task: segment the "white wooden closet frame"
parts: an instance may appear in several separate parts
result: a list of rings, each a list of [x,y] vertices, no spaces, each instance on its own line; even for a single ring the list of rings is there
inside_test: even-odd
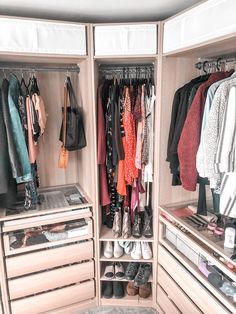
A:
[[[165,160],[166,149],[173,95],[175,90],[197,74],[194,64],[201,57],[211,57],[236,52],[236,32],[163,54],[163,37],[165,24],[170,20],[155,23],[158,27],[158,53],[154,55],[104,56],[94,56],[94,27],[98,24],[85,24],[87,32],[87,56],[70,55],[69,57],[64,55],[24,54],[0,53],[0,61],[21,61],[57,63],[78,63],[81,69],[80,74],[82,97],[84,102],[87,106],[86,117],[89,121],[89,127],[86,132],[89,139],[88,149],[78,157],[83,166],[89,162],[89,167],[79,167],[80,176],[75,178],[76,164],[68,176],[67,172],[62,178],[58,173],[52,182],[47,182],[47,178],[43,178],[45,186],[50,185],[77,182],[84,188],[90,199],[93,210],[94,233],[93,237],[95,252],[95,287],[96,295],[89,300],[80,303],[73,300],[70,306],[45,312],[42,306],[41,312],[54,314],[65,313],[76,313],[80,310],[100,305],[126,306],[150,306],[155,308],[161,313],[212,313],[212,311],[223,313],[235,313],[236,311],[227,309],[214,296],[214,289],[206,288],[195,279],[183,265],[186,265],[183,257],[176,258],[176,251],[170,246],[163,246],[164,241],[158,233],[159,227],[159,212],[166,209],[163,204],[181,204],[191,202],[197,198],[197,194],[184,191],[181,187],[172,187],[168,165]],[[135,298],[116,299],[106,300],[102,298],[100,286],[100,270],[101,242],[100,236],[101,226],[101,213],[98,203],[98,176],[96,162],[96,97],[98,81],[98,64],[103,63],[137,63],[150,62],[154,62],[156,72],[155,79],[157,95],[155,115],[155,157],[153,197],[154,221],[153,254],[153,267],[152,298],[148,300],[139,300]],[[3,313],[10,314],[9,303],[9,297],[6,276],[6,272],[2,271],[1,276],[2,299],[4,308]],[[2,240],[0,246],[0,269],[5,270]],[[16,280],[11,287],[11,294],[18,294]],[[200,293],[203,305],[198,304],[198,297]],[[176,271],[172,271],[168,266],[176,265]],[[50,169],[45,165],[45,171],[50,173]],[[211,307],[204,306],[211,300]],[[13,310],[19,301],[14,301]],[[37,302],[46,302],[43,298]],[[76,293],[76,286],[73,293]],[[188,289],[192,290],[191,294]],[[181,17],[181,13],[177,15]]]

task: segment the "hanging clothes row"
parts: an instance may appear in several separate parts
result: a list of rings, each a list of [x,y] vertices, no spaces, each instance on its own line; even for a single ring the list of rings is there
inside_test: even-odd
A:
[[[206,198],[205,185],[209,183],[212,190],[214,211],[226,214],[232,217],[236,217],[236,206],[232,203],[236,201],[236,195],[232,198],[232,188],[226,190],[225,186],[227,182],[231,182],[227,178],[235,174],[228,174],[236,171],[235,166],[235,112],[236,100],[235,96],[236,76],[234,69],[227,71],[218,71],[220,64],[218,59],[216,63],[213,62],[215,72],[212,71],[213,67],[208,67],[212,73],[206,73],[194,79],[177,90],[174,96],[168,142],[167,156],[167,160],[170,164],[170,169],[173,176],[172,185],[182,185],[187,191],[195,191],[197,183],[199,181],[199,192],[198,213],[202,214],[206,214]],[[206,72],[206,63],[203,63],[203,70]]]
[[[17,191],[17,185],[21,184],[25,184],[25,192],[24,209],[32,208],[38,203],[37,189],[39,182],[36,159],[38,154],[38,146],[39,138],[43,135],[46,123],[46,115],[44,103],[39,90],[36,77],[32,75],[27,83],[22,75],[20,82],[15,74],[11,73],[8,80],[5,74],[2,83],[0,93],[0,126],[1,130],[0,135],[1,148],[0,167],[0,174],[1,178],[0,189],[0,207],[6,207],[11,206],[16,199]]]
[[[109,227],[113,227],[114,236],[121,235],[121,218],[123,213],[123,236],[126,237],[130,236],[130,219],[136,227],[137,234],[141,236],[140,231],[140,212],[143,212],[146,205],[146,216],[151,217],[151,204],[149,192],[151,191],[151,184],[153,176],[153,138],[154,116],[155,90],[150,70],[147,78],[138,76],[141,70],[135,73],[132,70],[132,75],[127,72],[127,66],[125,72],[123,67],[119,68],[115,71],[108,68],[102,71],[102,79],[98,89],[98,119],[97,123],[98,127],[97,131],[98,137],[98,157],[100,188],[100,204],[103,206],[104,222]],[[112,75],[114,79],[110,79]]]

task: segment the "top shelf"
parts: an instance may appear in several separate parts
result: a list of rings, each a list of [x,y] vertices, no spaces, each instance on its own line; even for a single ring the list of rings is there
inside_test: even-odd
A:
[[[36,216],[55,213],[58,212],[75,210],[76,209],[81,209],[81,214],[83,214],[87,217],[92,215],[89,207],[93,205],[91,201],[81,188],[76,184],[72,185],[68,185],[39,189],[38,194],[39,194],[40,202],[36,207],[36,209],[25,211],[23,207],[23,202],[16,203],[12,207],[8,209],[4,209],[0,214],[0,221],[19,219]]]
[[[209,234],[207,230],[207,228],[201,229],[203,230],[198,230],[189,224],[182,218],[175,215],[174,211],[178,209],[185,208],[185,205],[183,205],[178,207],[174,207],[160,206],[161,211],[169,217],[181,225],[188,231],[192,234],[211,249],[218,254],[228,261],[229,261],[234,264],[236,263],[231,260],[232,256],[232,255],[236,253],[234,249],[233,253],[232,250],[224,248],[224,242],[221,238],[221,240],[217,242],[215,236]],[[187,209],[187,204],[186,207]]]

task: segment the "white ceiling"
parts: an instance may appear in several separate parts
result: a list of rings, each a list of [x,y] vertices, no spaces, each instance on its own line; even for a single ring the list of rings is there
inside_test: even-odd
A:
[[[170,16],[196,3],[203,2],[198,0],[34,0],[0,0],[0,15],[6,15],[41,18],[87,22],[112,22],[155,21],[161,20]]]

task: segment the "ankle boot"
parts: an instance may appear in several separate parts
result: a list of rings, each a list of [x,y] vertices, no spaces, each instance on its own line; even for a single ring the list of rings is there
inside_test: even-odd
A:
[[[142,234],[141,231],[141,218],[139,213],[137,212],[135,212],[135,216],[134,221],[132,233],[133,237],[138,238],[140,238]]]
[[[130,237],[131,235],[131,222],[129,209],[130,208],[126,207],[124,209],[123,221],[122,232],[122,237],[125,238],[125,239]]]
[[[120,237],[122,233],[121,224],[121,212],[120,208],[117,208],[115,212],[115,214],[113,224],[113,236],[116,238]]]
[[[151,238],[153,235],[152,218],[152,216],[149,210],[145,209],[144,223],[143,232],[143,236],[147,238]]]

